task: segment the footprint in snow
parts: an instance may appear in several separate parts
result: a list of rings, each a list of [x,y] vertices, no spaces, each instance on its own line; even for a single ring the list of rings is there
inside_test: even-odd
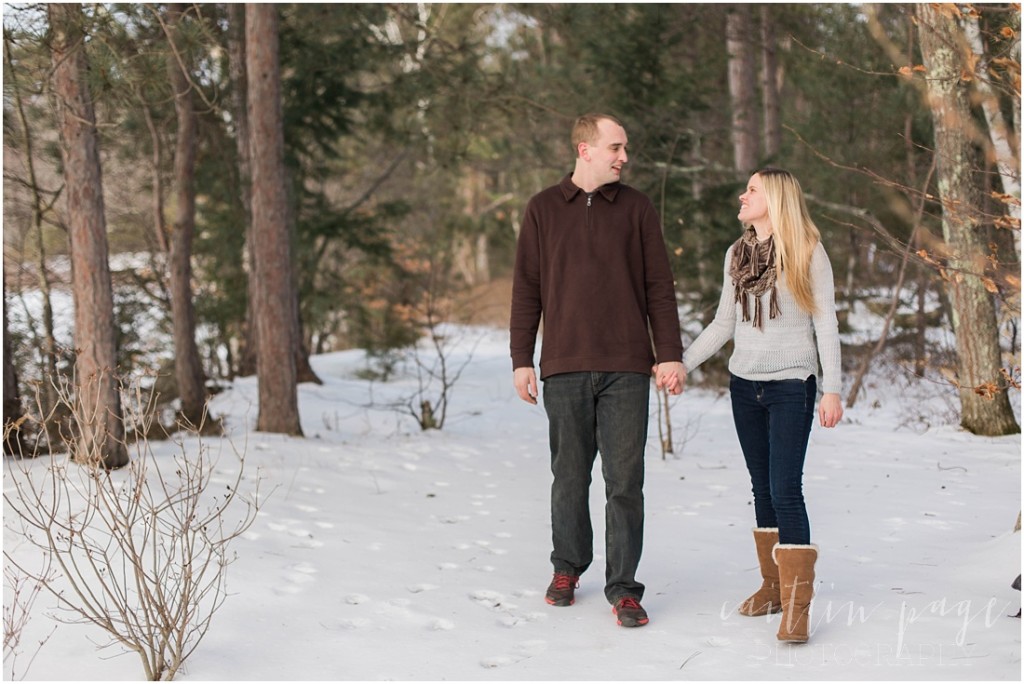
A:
[[[317,572],[316,568],[308,563],[300,563],[288,567],[285,576],[286,580],[298,589],[298,585],[309,583],[315,580],[314,576]]]
[[[315,539],[313,533],[307,529],[299,526],[299,521],[292,519],[286,519],[281,522],[268,522],[265,527],[274,532],[282,532],[302,540],[302,541],[295,545],[300,548],[317,548],[325,545],[324,543]]]
[[[441,523],[448,524],[454,524],[465,521],[470,519],[470,516],[460,515],[453,516],[445,516],[438,518]]]
[[[542,640],[533,640],[518,643],[514,646],[510,655],[502,655],[486,658],[481,661],[481,666],[487,668],[495,668],[514,664],[541,654],[548,649],[547,642]]]
[[[491,542],[483,540],[475,541],[476,546],[483,548],[491,554],[496,555],[504,555],[508,553],[505,549],[495,548],[491,548]]]
[[[411,593],[416,594],[437,589],[438,585],[425,583],[421,584],[410,585],[405,588]]]
[[[335,629],[351,630],[364,628],[372,624],[370,620],[363,618],[350,618],[341,620],[337,623],[337,627]]]
[[[544,612],[530,611],[524,611],[515,604],[511,603],[500,593],[487,590],[478,590],[470,593],[470,598],[479,605],[499,614],[498,623],[509,628],[545,619],[548,615]]]
[[[431,629],[437,631],[445,631],[452,630],[456,627],[453,621],[442,618],[436,618],[431,620],[428,626]]]
[[[433,631],[447,631],[455,629],[455,623],[451,620],[421,612],[411,599],[403,598],[393,598],[375,605],[374,613],[389,622],[415,625]]]

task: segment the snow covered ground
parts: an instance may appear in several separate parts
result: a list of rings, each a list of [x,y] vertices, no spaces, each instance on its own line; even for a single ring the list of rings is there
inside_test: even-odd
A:
[[[265,490],[274,489],[250,530],[232,546],[239,558],[228,570],[229,597],[179,680],[1020,680],[1021,640],[1020,594],[1009,586],[1021,567],[1020,535],[1011,532],[1021,504],[1021,438],[980,438],[965,433],[949,422],[956,395],[936,382],[911,383],[896,371],[877,372],[859,403],[836,430],[813,429],[804,480],[814,539],[821,548],[810,644],[782,645],[774,639],[780,617],[750,618],[736,614],[737,605],[760,584],[751,534],[753,516],[748,482],[732,424],[727,394],[690,388],[672,403],[676,453],[662,459],[653,421],[648,452],[646,544],[638,578],[646,584],[650,624],[640,629],[618,628],[603,595],[603,484],[597,467],[592,494],[597,557],[569,608],[549,607],[542,596],[550,577],[549,464],[544,410],[521,402],[513,391],[506,332],[468,327],[454,356],[473,359],[455,388],[445,430],[421,433],[411,418],[385,406],[417,389],[413,370],[386,384],[358,379],[367,361],[360,350],[312,358],[324,385],[299,387],[304,439],[256,433],[256,378],[242,378],[212,402],[212,414],[226,417],[233,442],[246,448],[246,483],[261,472]],[[61,624],[29,665],[33,644],[54,629],[52,598],[39,598],[23,638],[18,674],[32,680],[133,680],[143,676],[137,657],[115,648],[96,650],[107,638],[92,627]],[[4,549],[29,563],[35,552],[9,529],[4,531]],[[226,481],[238,465],[225,447],[215,477]],[[5,461],[4,485],[7,492],[17,469]],[[176,449],[161,443],[156,457],[170,459]]]

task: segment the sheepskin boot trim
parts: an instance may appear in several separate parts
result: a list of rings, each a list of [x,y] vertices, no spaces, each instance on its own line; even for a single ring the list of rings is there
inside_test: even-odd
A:
[[[779,574],[778,567],[773,558],[772,551],[779,538],[778,528],[753,528],[757,556],[763,581],[761,587],[741,604],[738,611],[741,615],[750,616],[762,616],[767,614],[779,612],[782,608],[781,604]]]
[[[779,569],[783,615],[777,637],[779,641],[803,643],[808,640],[810,610],[815,576],[814,569],[818,554],[818,547],[813,544],[806,545],[792,544],[777,544],[773,550],[773,556]]]

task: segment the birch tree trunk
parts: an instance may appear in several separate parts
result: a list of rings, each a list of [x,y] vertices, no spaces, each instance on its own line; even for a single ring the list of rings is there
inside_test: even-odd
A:
[[[758,168],[760,146],[756,104],[757,98],[757,72],[751,42],[752,26],[750,5],[731,5],[726,17],[726,36],[728,59],[728,81],[731,105],[732,137],[734,153],[734,165],[738,179],[744,181]]]
[[[973,82],[980,99],[1004,193],[1018,200],[1007,203],[1010,216],[1016,221],[1016,227],[1012,228],[1016,253],[1019,262],[1021,253],[1020,232],[1021,207],[1020,162],[1017,144],[1012,139],[1011,132],[1000,107],[999,97],[989,83],[989,60],[982,38],[977,13],[965,12],[962,17],[964,32],[971,50],[977,59]],[[1019,108],[1019,96],[1015,106]]]
[[[916,6],[929,101],[934,127],[943,234],[950,252],[945,282],[953,313],[953,323],[958,355],[958,382],[962,411],[961,426],[975,434],[996,435],[1016,433],[1020,430],[1009,402],[1003,375],[996,314],[993,299],[979,276],[985,272],[987,244],[980,225],[978,191],[971,173],[974,169],[971,144],[967,132],[970,116],[967,88],[960,78],[965,65],[957,47],[962,41],[955,17],[945,8],[922,4]]]
[[[67,222],[70,241],[73,296],[75,312],[75,367],[76,413],[79,434],[74,457],[81,462],[100,463],[109,469],[126,465],[129,459],[124,442],[123,415],[116,372],[116,340],[111,276],[109,268],[102,179],[94,105],[87,84],[88,66],[84,49],[83,15],[79,4],[48,4],[47,9],[50,26],[54,92],[56,97],[67,202]]]
[[[170,4],[167,11],[168,39],[172,44],[167,59],[168,76],[173,89],[177,126],[174,166],[175,217],[171,225],[168,260],[175,361],[175,373],[181,404],[181,417],[193,426],[199,426],[203,419],[205,400],[204,380],[200,357],[195,338],[196,325],[191,282],[192,275],[191,258],[195,227],[195,209],[196,205],[195,174],[198,123],[193,104],[189,79],[184,71],[189,66],[179,39],[183,17],[183,5]]]
[[[245,10],[246,71],[248,80],[248,111],[252,173],[252,200],[253,262],[256,278],[255,307],[258,342],[257,363],[259,402],[257,429],[261,431],[302,435],[298,410],[293,327],[296,315],[292,285],[286,178],[283,155],[284,150],[279,61],[278,9],[274,4],[247,4]]]

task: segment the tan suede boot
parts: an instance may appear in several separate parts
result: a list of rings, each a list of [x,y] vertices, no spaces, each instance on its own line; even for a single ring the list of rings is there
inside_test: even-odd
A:
[[[809,616],[815,576],[814,568],[818,555],[817,545],[778,544],[774,547],[773,556],[779,569],[783,615],[777,637],[780,641],[804,643],[808,640]]]
[[[772,554],[773,547],[777,544],[779,536],[777,528],[755,528],[753,532],[758,560],[763,581],[762,586],[739,607],[738,611],[741,615],[750,616],[759,616],[782,611],[780,594],[779,571]]]

